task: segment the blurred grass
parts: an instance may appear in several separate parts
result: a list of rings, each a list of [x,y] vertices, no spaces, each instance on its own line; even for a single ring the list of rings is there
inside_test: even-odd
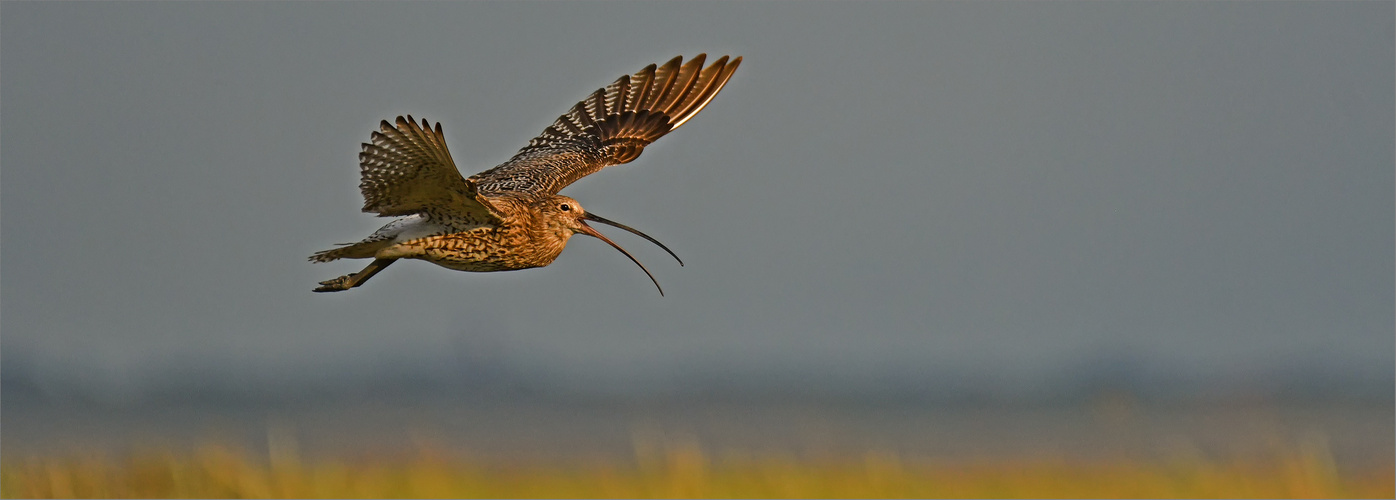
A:
[[[1390,498],[1396,495],[1392,462],[1339,469],[1324,446],[1292,446],[1265,457],[1219,460],[1192,455],[1166,459],[1086,460],[1044,457],[1014,459],[928,460],[872,451],[861,456],[813,457],[774,454],[706,453],[692,440],[637,447],[635,460],[493,461],[451,455],[427,449],[401,455],[301,460],[292,446],[271,446],[268,455],[252,454],[234,446],[209,444],[187,453],[164,450],[139,451],[120,456],[6,457],[0,467],[0,495],[6,498],[107,497],[459,498],[464,497],[711,497],[820,498],[843,497],[1238,497],[1295,498],[1341,497]]]

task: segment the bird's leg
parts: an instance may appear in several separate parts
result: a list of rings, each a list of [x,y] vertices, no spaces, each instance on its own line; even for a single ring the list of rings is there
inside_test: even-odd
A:
[[[376,259],[359,272],[343,276],[330,280],[320,282],[320,286],[313,290],[316,292],[323,292],[344,291],[359,286],[373,276],[396,260],[397,259]]]

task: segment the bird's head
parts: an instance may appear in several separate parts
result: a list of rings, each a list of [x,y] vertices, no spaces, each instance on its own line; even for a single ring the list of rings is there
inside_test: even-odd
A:
[[[546,231],[555,235],[565,242],[571,235],[579,233],[594,237],[603,241],[620,251],[638,265],[651,279],[663,296],[663,291],[652,274],[630,253],[589,225],[588,221],[613,226],[635,234],[661,247],[683,265],[682,261],[669,248],[653,238],[635,229],[588,212],[573,198],[560,195],[550,195],[537,202],[534,206]]]

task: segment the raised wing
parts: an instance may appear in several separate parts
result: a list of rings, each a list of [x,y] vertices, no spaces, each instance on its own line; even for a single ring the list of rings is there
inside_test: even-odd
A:
[[[725,85],[742,61],[741,56],[731,60],[726,55],[704,68],[706,54],[700,54],[681,66],[682,57],[675,57],[661,67],[651,64],[636,74],[624,76],[580,102],[504,164],[471,177],[483,192],[517,191],[555,193],[579,179],[608,166],[630,162],[640,155],[645,146],[685,123],[705,107]]]
[[[360,188],[365,201],[363,212],[375,212],[381,216],[397,216],[421,213],[437,213],[469,218],[482,222],[497,220],[494,210],[478,192],[474,182],[463,178],[454,164],[444,140],[441,126],[438,122],[433,131],[423,119],[420,126],[409,116],[396,118],[396,127],[382,120],[379,131],[372,132],[371,143],[364,143],[359,157],[362,169]]]

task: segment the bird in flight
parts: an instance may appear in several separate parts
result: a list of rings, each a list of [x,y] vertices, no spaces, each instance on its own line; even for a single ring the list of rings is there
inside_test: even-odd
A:
[[[687,122],[707,105],[725,85],[743,60],[724,56],[705,66],[706,54],[700,54],[686,63],[678,56],[661,66],[652,64],[632,75],[625,75],[575,105],[505,163],[467,178],[461,176],[446,146],[440,122],[431,128],[427,121],[398,116],[394,125],[383,120],[359,154],[364,211],[397,218],[361,241],[312,254],[310,261],[319,263],[343,259],[374,259],[364,270],[322,282],[315,292],[345,291],[358,286],[399,259],[420,259],[451,269],[476,272],[504,271],[547,266],[559,256],[571,236],[580,233],[598,238],[620,251],[642,268],[663,294],[656,279],[635,257],[588,224],[594,222],[627,230],[659,246],[682,263],[664,244],[635,229],[584,210],[576,200],[557,193],[566,186],[605,167],[632,162],[652,142]]]

